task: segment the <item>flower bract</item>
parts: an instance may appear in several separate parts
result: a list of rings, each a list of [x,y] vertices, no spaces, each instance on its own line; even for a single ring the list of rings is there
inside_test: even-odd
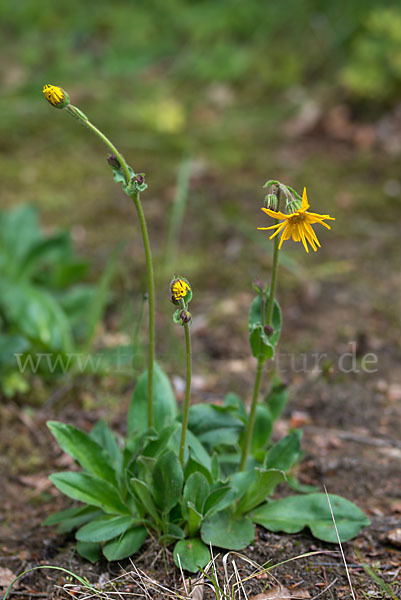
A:
[[[312,225],[318,223],[331,230],[329,225],[323,221],[328,220],[336,220],[328,215],[321,215],[316,213],[308,212],[309,205],[307,197],[306,188],[304,188],[303,193],[301,206],[294,212],[286,214],[280,211],[274,211],[270,209],[262,207],[262,210],[269,216],[282,221],[269,227],[257,227],[261,230],[276,230],[268,239],[272,239],[282,232],[278,248],[281,248],[283,242],[291,238],[296,242],[302,242],[307,253],[309,252],[308,241],[314,252],[321,246],[316,235]]]

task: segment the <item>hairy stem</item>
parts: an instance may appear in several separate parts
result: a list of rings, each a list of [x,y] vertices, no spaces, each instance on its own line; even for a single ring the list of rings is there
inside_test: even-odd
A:
[[[279,258],[279,236],[277,235],[274,239],[274,245],[273,258],[271,279],[267,309],[266,310],[266,322],[262,324],[271,325],[273,314],[275,293],[276,289],[278,268]],[[278,189],[277,196],[278,200],[277,209],[278,212],[280,209],[280,201],[281,191],[282,190]],[[276,224],[279,222],[276,218],[275,222]]]
[[[264,362],[263,358],[258,360],[254,386],[251,407],[246,427],[245,433],[245,437],[243,443],[240,467],[239,471],[243,471],[245,468],[249,452],[250,445],[252,437],[255,419],[257,403],[258,401],[260,387],[263,370]]]
[[[155,344],[155,293],[154,276],[152,256],[146,222],[140,199],[140,195],[139,191],[134,191],[130,196],[135,206],[140,224],[145,253],[147,273],[147,279],[149,298],[149,328],[148,367],[148,427],[152,426],[153,420],[153,379]],[[100,138],[117,158],[121,165],[127,185],[131,180],[131,174],[125,159],[113,143],[78,109],[74,105],[69,105],[65,108],[72,116],[78,120]]]
[[[181,437],[180,441],[179,458],[181,465],[183,465],[184,459],[185,443],[188,420],[190,401],[191,388],[192,366],[191,340],[190,335],[190,328],[189,323],[184,323],[186,350],[186,386],[184,406],[184,411],[183,415]],[[181,306],[185,311],[185,304],[182,298],[180,301]]]
[[[140,199],[140,195],[138,191],[130,196],[134,203],[140,224],[143,240],[146,261],[147,277],[149,300],[149,311],[148,316],[149,320],[148,337],[149,341],[148,348],[148,402],[147,406],[148,410],[148,427],[151,427],[153,422],[153,377],[154,365],[155,343],[155,295],[154,274],[152,256],[146,222]]]
[[[244,437],[240,466],[240,472],[245,469],[252,437],[253,433],[256,411],[264,364],[264,359],[258,359],[257,368],[256,372],[251,406]],[[273,314],[275,293],[277,281],[279,250],[279,239],[277,235],[274,239],[274,247],[271,280],[269,291],[269,295],[267,307],[265,312],[265,299],[262,295],[261,308],[262,312],[261,316],[262,324],[271,326]],[[277,206],[277,211],[280,211],[280,201],[281,191],[279,187],[277,194],[278,201]],[[275,220],[277,224],[279,220]]]

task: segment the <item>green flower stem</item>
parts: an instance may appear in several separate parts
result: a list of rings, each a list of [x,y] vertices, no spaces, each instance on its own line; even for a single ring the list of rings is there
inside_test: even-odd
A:
[[[115,154],[121,165],[124,172],[125,179],[127,184],[131,181],[131,176],[129,171],[128,166],[123,156],[114,145],[94,124],[90,122],[86,115],[76,107],[70,104],[65,108],[69,113],[87,127],[93,132],[106,144],[113,154]]]
[[[240,467],[239,471],[244,471],[246,464],[248,456],[254,426],[256,410],[259,394],[260,387],[264,364],[264,359],[259,359],[258,361],[254,385],[252,401],[251,407],[245,432],[245,436],[243,444],[242,451]]]
[[[153,422],[153,375],[154,365],[155,343],[155,295],[154,274],[152,256],[146,222],[140,199],[140,195],[138,191],[130,196],[133,201],[136,208],[141,228],[145,253],[147,272],[149,303],[149,314],[148,312],[149,323],[148,338],[149,336],[148,357],[148,401],[147,405],[148,411],[148,427],[151,427]]]
[[[143,239],[147,270],[147,278],[149,298],[149,337],[148,360],[148,426],[151,427],[153,422],[153,379],[155,344],[155,290],[153,264],[147,227],[145,218],[140,199],[140,195],[139,191],[134,191],[130,196],[135,206],[139,220]],[[70,104],[65,108],[69,113],[99,137],[108,147],[117,158],[121,165],[124,175],[126,183],[129,184],[131,180],[131,175],[127,164],[123,156],[109,139],[94,125],[89,120],[85,114],[76,107]]]
[[[183,465],[184,459],[185,443],[189,412],[191,388],[192,367],[191,364],[191,347],[190,328],[189,323],[184,323],[186,348],[186,386],[184,406],[184,411],[183,415],[181,437],[180,441],[179,458],[181,465]],[[186,310],[185,302],[181,298],[180,303],[183,310]]]
[[[276,289],[278,269],[279,257],[279,236],[277,235],[274,239],[274,244],[273,259],[271,279],[268,303],[266,313],[266,322],[263,322],[263,325],[270,325],[271,327],[273,314],[275,293]],[[277,194],[278,202],[277,207],[277,211],[281,210],[280,209],[281,190],[279,188]],[[280,222],[276,219],[275,219],[275,224]]]
[[[264,291],[262,291],[261,295],[260,293],[261,305],[261,322],[263,327],[265,326],[266,314],[266,295]]]
[[[242,453],[240,465],[240,472],[245,469],[252,437],[258,400],[261,381],[265,361],[259,358],[256,372],[252,400],[251,407],[245,432],[245,436],[242,449]],[[266,320],[265,317],[265,304],[264,297],[262,297],[261,308],[262,306],[262,324],[271,326],[273,313],[275,292],[277,282],[279,250],[279,236],[274,237],[274,246],[273,261],[268,303],[266,310]],[[280,208],[281,191],[279,187],[277,194],[278,201],[277,205],[277,212]],[[278,223],[277,218],[274,222]]]

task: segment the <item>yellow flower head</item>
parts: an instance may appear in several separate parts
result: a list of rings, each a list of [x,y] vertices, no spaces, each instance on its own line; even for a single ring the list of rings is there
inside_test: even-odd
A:
[[[269,238],[270,240],[282,232],[279,244],[279,250],[284,242],[291,238],[296,242],[302,241],[306,251],[309,252],[307,241],[315,252],[320,245],[312,226],[312,224],[318,223],[331,230],[330,226],[323,222],[325,220],[336,220],[328,215],[320,215],[316,213],[307,212],[309,206],[305,187],[303,192],[301,207],[294,212],[289,214],[285,214],[279,211],[275,211],[265,208],[261,209],[268,215],[276,219],[280,219],[282,222],[269,227],[257,227],[261,230],[268,230],[277,229]]]
[[[171,285],[171,291],[173,300],[177,301],[186,296],[191,289],[189,284],[182,278],[174,279]]]
[[[43,92],[48,102],[53,106],[57,108],[65,108],[70,102],[68,93],[60,87],[49,84],[45,84],[43,88]]]

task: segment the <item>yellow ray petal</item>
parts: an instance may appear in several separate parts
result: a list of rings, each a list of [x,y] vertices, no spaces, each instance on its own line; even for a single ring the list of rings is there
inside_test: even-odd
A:
[[[309,223],[305,222],[304,225],[306,230],[309,234],[312,239],[316,243],[318,247],[322,247],[321,246],[315,232],[312,227]]]
[[[277,224],[267,227],[259,227],[256,229],[263,230],[269,230],[277,228],[281,226],[283,224],[281,223],[277,223]]]
[[[318,221],[317,223],[322,225],[328,229],[331,230],[331,227],[327,224],[322,221]]]
[[[309,207],[310,206],[307,199],[306,187],[304,187],[303,192],[301,208],[300,210],[303,212],[306,211]]]
[[[300,239],[299,230],[299,225],[297,224],[293,226],[292,234],[292,238],[295,242],[299,242],[301,238]]]
[[[305,216],[309,221],[311,218],[315,219],[320,220],[322,219],[335,220],[335,218],[334,218],[329,215],[321,215],[317,213],[307,212],[305,215]]]
[[[299,227],[299,233],[303,244],[307,253],[309,253],[309,248],[308,250],[307,241],[306,243],[304,232],[302,227]]]
[[[282,222],[284,223],[280,223],[278,229],[269,237],[270,241],[272,239],[282,231],[282,229],[286,227],[286,222]]]
[[[290,216],[286,215],[280,211],[277,212],[263,207],[260,209],[263,211],[271,217],[279,219],[288,219],[289,217]]]
[[[315,252],[317,251],[317,248],[314,240],[313,237],[304,224],[303,231],[304,234],[306,239],[309,243]],[[313,229],[312,232],[313,234]]]
[[[280,242],[278,247],[280,250],[283,243],[283,242],[289,239],[291,235],[291,226],[290,222],[287,222],[285,226],[285,228],[282,235],[280,239]]]

